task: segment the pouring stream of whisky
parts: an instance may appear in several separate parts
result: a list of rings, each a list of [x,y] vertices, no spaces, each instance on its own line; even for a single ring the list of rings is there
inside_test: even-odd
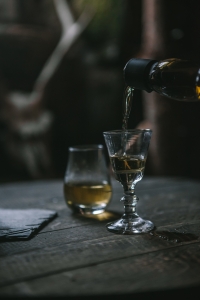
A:
[[[126,137],[126,133],[125,133],[128,128],[128,121],[131,109],[132,103],[133,93],[134,89],[128,86],[125,90],[123,100],[123,112],[122,129],[123,132],[122,137],[122,152],[124,157],[126,155],[126,151],[125,147],[126,143],[125,141]]]
[[[128,121],[131,109],[132,103],[133,93],[134,89],[128,86],[125,90],[124,94],[123,103],[123,114],[122,129],[123,131],[127,130],[128,126]]]

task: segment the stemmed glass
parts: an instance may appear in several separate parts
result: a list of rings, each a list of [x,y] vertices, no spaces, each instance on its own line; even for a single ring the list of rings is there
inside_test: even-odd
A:
[[[136,206],[139,199],[135,193],[135,186],[143,177],[148,150],[152,133],[151,129],[135,129],[133,130],[116,130],[103,133],[110,159],[112,167],[116,180],[122,184],[124,191],[124,196],[120,199],[124,204],[124,213],[121,218],[121,219],[107,224],[106,226],[109,231],[121,234],[135,234],[148,232],[154,228],[154,225],[151,221],[142,219],[136,212]]]

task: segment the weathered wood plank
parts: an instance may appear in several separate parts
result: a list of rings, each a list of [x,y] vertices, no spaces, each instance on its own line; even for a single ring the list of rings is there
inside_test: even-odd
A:
[[[32,247],[39,249],[43,249],[44,247],[62,243],[68,244],[85,240],[91,240],[113,235],[106,230],[105,226],[108,220],[101,221],[93,219],[89,219],[73,216],[65,207],[66,214],[64,212],[57,218],[35,237],[29,241],[17,242],[0,243],[0,256],[7,256],[27,251],[31,251]],[[166,209],[158,210],[159,206],[155,204],[155,208],[147,207],[146,205],[143,210],[141,209],[142,216],[151,219],[157,227],[168,224],[176,226],[177,223],[190,223],[199,220],[200,210],[200,200],[196,206],[192,202],[188,208],[187,202],[183,200],[179,208],[173,205],[174,201],[165,202],[163,205]],[[118,213],[118,217],[122,216]],[[46,231],[47,235],[43,235]],[[67,228],[67,231],[63,230]]]
[[[32,247],[37,248],[42,248],[49,244],[54,243],[54,236],[59,238],[55,238],[55,242],[58,239],[65,240],[66,235],[68,243],[74,242],[84,238],[87,239],[99,238],[110,235],[105,229],[105,225],[109,220],[110,216],[115,218],[119,218],[123,212],[123,206],[118,199],[119,194],[115,193],[111,204],[109,208],[111,212],[113,211],[117,213],[116,216],[108,215],[107,219],[101,221],[98,219],[89,219],[73,215],[71,211],[67,208],[63,198],[58,199],[56,204],[55,202],[50,205],[47,198],[45,207],[49,209],[53,209],[57,211],[59,216],[42,230],[35,238],[30,241],[18,242],[0,243],[0,255],[10,255],[26,251],[30,251]],[[163,188],[155,193],[154,189],[147,191],[141,191],[141,200],[138,204],[138,212],[143,217],[152,220],[157,227],[172,224],[197,221],[200,220],[200,185],[194,184],[189,190],[187,184],[182,185],[182,189],[178,188],[170,189],[170,192]],[[45,232],[52,233],[52,239],[48,234],[47,238],[42,235]],[[66,233],[65,231],[63,239],[62,229],[70,229]],[[27,199],[27,202],[33,204],[32,197],[31,200]],[[40,201],[35,197],[36,202]],[[83,232],[78,235],[78,231]],[[187,199],[191,199],[189,203]],[[77,226],[80,229],[76,229]]]
[[[36,296],[60,296],[95,295],[124,294],[148,291],[162,290],[166,290],[183,287],[188,287],[196,285],[200,285],[200,244],[191,244],[155,252],[128,257],[123,258],[88,266],[80,266],[80,268],[74,269],[63,270],[59,273],[29,280],[24,279],[24,281],[1,288],[1,295]]]
[[[43,182],[34,182],[22,184],[4,185],[0,186],[0,201],[1,207],[28,208],[44,208],[58,211],[58,217],[43,229],[39,234],[29,241],[0,243],[0,281],[1,285],[0,294],[8,294],[14,292],[20,295],[36,295],[48,294],[47,286],[50,285],[50,293],[58,293],[56,286],[61,288],[61,295],[87,294],[89,292],[96,294],[104,286],[105,293],[114,293],[118,291],[113,282],[110,286],[99,278],[98,268],[102,268],[102,272],[107,272],[107,268],[114,271],[117,277],[118,287],[123,274],[117,274],[113,266],[118,264],[118,261],[125,261],[124,266],[119,267],[123,270],[128,267],[126,260],[132,265],[141,256],[148,266],[147,258],[152,256],[158,268],[162,268],[162,259],[156,261],[156,254],[163,255],[164,262],[171,260],[179,261],[179,253],[183,252],[182,248],[191,247],[191,255],[185,258],[188,263],[188,285],[199,284],[198,277],[193,276],[194,272],[189,270],[195,264],[195,270],[200,272],[199,267],[199,256],[193,253],[199,252],[200,220],[200,183],[195,181],[176,179],[162,179],[149,178],[140,182],[136,191],[140,199],[138,206],[138,213],[143,217],[152,220],[157,228],[155,234],[128,236],[117,235],[110,233],[106,230],[105,225],[111,217],[120,217],[123,212],[123,206],[119,200],[122,194],[121,186],[114,181],[114,192],[112,201],[109,207],[104,219],[89,219],[73,215],[64,202],[61,181]],[[79,282],[74,281],[73,288],[69,287],[71,280],[65,285],[65,280],[73,274],[79,274],[79,270],[84,270],[86,277],[90,269],[95,275],[87,279],[93,283],[95,278],[101,282],[102,286],[94,283],[92,291],[88,288],[89,284],[84,280],[79,289],[75,288]],[[146,265],[142,263],[139,273],[140,282],[133,286],[128,279],[131,288],[126,291],[135,292],[141,290],[142,285],[146,285],[146,280],[151,282],[151,277],[157,278],[156,269],[150,272],[146,269],[148,276],[144,277]],[[169,288],[178,287],[180,283],[170,284],[170,272],[174,272],[173,266],[166,272],[165,267],[161,273],[163,279],[159,279],[155,288]],[[183,285],[187,284],[187,277],[184,270]],[[124,276],[137,277],[131,268],[131,274]],[[168,258],[171,252],[176,253],[175,258]],[[113,275],[108,272],[110,277],[106,280],[113,280]],[[119,291],[125,291],[125,282]],[[172,238],[165,233],[172,231]],[[147,284],[147,290],[151,290],[151,286]]]
[[[183,181],[176,179],[159,179],[149,178],[140,182],[136,191],[140,199],[138,206],[138,212],[142,217],[151,219],[157,226],[166,225],[173,222],[175,213],[176,215],[176,222],[180,222],[185,220],[189,221],[192,219],[199,219],[200,199],[200,186],[199,182],[191,181]],[[48,181],[46,182],[33,182],[21,184],[3,185],[0,186],[0,204],[2,208],[41,208],[45,209],[56,210],[59,215],[59,219],[56,219],[43,229],[42,232],[78,226],[80,226],[87,221],[82,218],[75,218],[65,203],[62,188],[62,181]],[[123,205],[119,201],[122,194],[122,190],[120,184],[113,180],[114,191],[113,198],[108,208],[109,211],[113,211],[119,214],[123,214]],[[189,204],[188,199],[192,199]]]
[[[54,180],[50,181],[35,181],[19,183],[5,184],[0,184],[0,199],[1,207],[5,208],[13,206],[24,207],[24,203],[28,206],[35,207],[35,205],[43,206],[50,205],[60,205],[59,198],[64,200],[63,195],[63,182],[60,180]],[[156,191],[162,190],[168,192],[173,189],[190,188],[191,190],[199,185],[199,181],[186,180],[182,179],[174,178],[163,178],[145,177],[142,181],[137,184],[136,189],[136,193],[148,192],[151,190],[156,190],[154,194],[156,194]],[[123,193],[121,185],[117,181],[113,179],[112,183],[115,193]],[[65,204],[64,202],[61,204]]]
[[[111,234],[106,231],[107,235],[101,234],[98,227],[94,228],[94,234],[88,235],[91,230],[89,226],[85,226],[85,233],[82,227],[77,229],[75,237],[69,242],[66,234],[66,230],[62,230],[60,235],[54,236],[50,233],[43,233],[43,240],[30,241],[32,245],[29,249],[29,251],[25,249],[18,254],[10,256],[4,256],[0,263],[0,286],[9,285],[15,282],[33,278],[41,277],[58,272],[84,267],[119,259],[129,257],[140,255],[145,253],[158,252],[164,249],[168,249],[182,246],[191,243],[200,243],[200,223],[185,225],[177,224],[176,229],[171,226],[165,227],[161,227],[153,234],[149,234],[129,236],[124,236]],[[14,247],[14,244],[6,243],[10,247]],[[172,239],[166,233],[171,232]],[[43,242],[43,247],[39,244]],[[37,247],[38,243],[40,247]]]

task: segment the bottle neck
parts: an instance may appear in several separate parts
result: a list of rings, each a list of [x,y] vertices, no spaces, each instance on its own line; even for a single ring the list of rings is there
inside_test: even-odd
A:
[[[150,92],[153,90],[152,89],[149,85],[149,75],[152,68],[157,62],[158,61],[147,59],[140,59],[134,58],[130,60],[129,60],[125,66],[124,69],[124,79],[127,85],[133,88],[148,91],[146,92]]]
[[[128,61],[124,69],[124,79],[126,84],[134,89],[144,90],[145,91],[150,92],[154,91],[168,98],[174,99],[180,101],[191,102],[200,100],[200,70],[200,63],[196,62],[188,61],[175,58],[167,59],[160,61],[153,60],[147,59],[140,59],[134,58]]]

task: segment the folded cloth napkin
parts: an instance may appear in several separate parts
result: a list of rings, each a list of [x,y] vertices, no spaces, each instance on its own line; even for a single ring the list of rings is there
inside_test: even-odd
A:
[[[55,211],[39,209],[0,209],[0,241],[13,240],[27,239],[33,236],[37,232],[45,225],[53,219],[57,214]]]

